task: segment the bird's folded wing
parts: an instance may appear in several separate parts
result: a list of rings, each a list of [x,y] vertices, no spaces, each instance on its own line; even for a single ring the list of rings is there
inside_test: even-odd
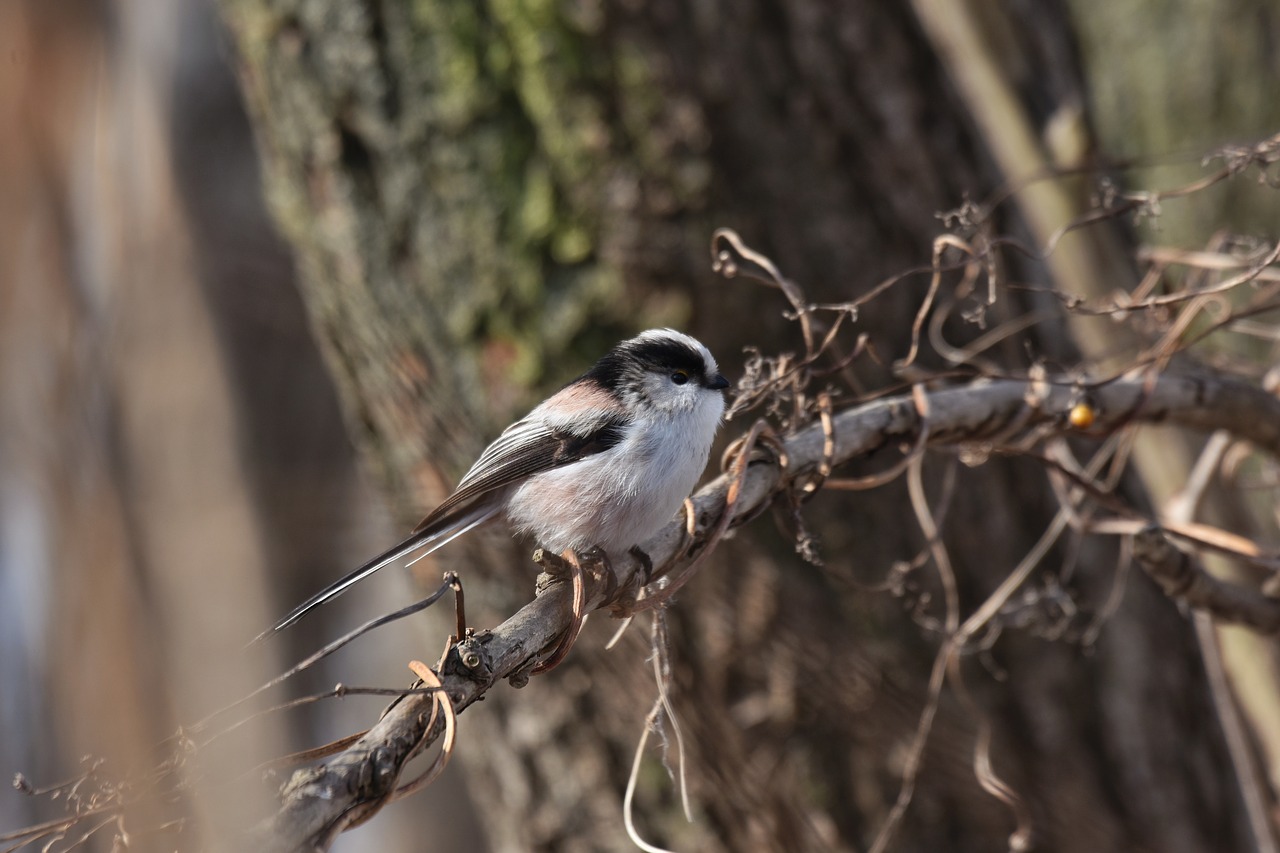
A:
[[[309,611],[341,594],[355,584],[387,565],[414,552],[424,556],[498,514],[503,506],[495,493],[534,474],[575,462],[616,445],[621,440],[623,424],[620,414],[613,411],[599,410],[592,416],[574,418],[574,429],[549,427],[545,419],[530,417],[513,424],[488,447],[448,498],[422,521],[407,538],[314,595],[258,637],[261,640],[293,624]]]
[[[622,438],[623,421],[620,414],[610,412],[582,422],[582,432],[552,428],[543,420],[524,419],[510,426],[485,451],[462,479],[454,492],[416,527],[414,532],[419,533],[442,524],[482,496],[518,483],[535,474],[575,462],[615,446]]]

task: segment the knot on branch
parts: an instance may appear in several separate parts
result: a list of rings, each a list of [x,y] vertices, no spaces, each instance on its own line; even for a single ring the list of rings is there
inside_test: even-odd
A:
[[[1280,601],[1260,591],[1222,580],[1210,575],[1198,562],[1175,546],[1161,527],[1150,525],[1134,535],[1134,558],[1166,594],[1188,607],[1207,613],[1217,620],[1241,624],[1265,634],[1280,634]]]
[[[1134,556],[1152,579],[1156,581],[1168,596],[1182,598],[1195,584],[1196,576],[1188,555],[1179,550],[1157,525],[1149,525],[1134,535]]]

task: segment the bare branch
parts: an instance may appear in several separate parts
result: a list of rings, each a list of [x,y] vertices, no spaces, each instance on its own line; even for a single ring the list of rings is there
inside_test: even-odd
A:
[[[678,557],[697,559],[721,524],[730,487],[738,486],[729,524],[753,518],[778,494],[812,481],[811,474],[825,462],[838,465],[892,443],[916,441],[923,426],[916,402],[906,394],[851,408],[832,417],[827,425],[816,421],[784,438],[779,453],[756,451],[743,471],[725,473],[705,486],[692,500],[691,524],[679,518],[641,547],[660,567]],[[384,801],[392,792],[404,763],[436,739],[444,727],[433,718],[434,694],[415,694],[398,699],[366,734],[325,765],[298,772],[284,788],[280,811],[254,830],[251,848],[269,851],[313,851],[349,811]],[[1089,391],[1098,417],[1089,432],[1101,434],[1132,422],[1168,422],[1200,430],[1224,429],[1280,457],[1280,399],[1252,386],[1232,380],[1209,377],[1134,377],[1109,382]],[[439,672],[440,681],[455,711],[461,713],[504,677],[521,686],[543,650],[553,645],[573,621],[571,591],[565,582],[547,585],[531,602],[492,632],[470,633],[447,653]],[[1068,431],[1067,414],[1079,399],[1079,384],[979,379],[975,384],[928,393],[928,433],[930,445],[980,442],[1011,430],[1047,425]],[[645,569],[634,555],[618,555],[612,560],[616,579],[589,572],[584,577],[585,613],[609,606],[623,609],[634,600]]]
[[[1265,634],[1280,633],[1280,601],[1265,594],[1214,578],[1188,554],[1178,549],[1159,527],[1149,526],[1134,536],[1134,558],[1168,596],[1194,609],[1205,611],[1217,620],[1241,624]]]

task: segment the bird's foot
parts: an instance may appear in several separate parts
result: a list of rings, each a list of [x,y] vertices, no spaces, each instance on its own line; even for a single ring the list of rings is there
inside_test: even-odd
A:
[[[576,641],[585,620],[586,592],[584,562],[601,566],[611,577],[612,569],[603,550],[593,549],[580,555],[572,549],[566,549],[556,561],[543,561],[544,569],[548,562],[558,562],[563,566],[568,568],[572,587],[572,621],[549,656],[531,669],[531,674],[543,674],[553,669],[563,661]],[[544,554],[544,559],[551,555]]]
[[[628,551],[641,565],[643,569],[643,577],[639,585],[642,587],[648,585],[652,577],[654,569],[652,560],[648,554],[638,546],[632,546]]]

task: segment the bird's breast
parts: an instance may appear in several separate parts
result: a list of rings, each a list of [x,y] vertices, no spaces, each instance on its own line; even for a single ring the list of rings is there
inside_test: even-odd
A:
[[[507,518],[517,530],[532,534],[539,545],[559,553],[570,548],[581,551],[596,545],[611,553],[620,553],[648,539],[673,517],[698,480],[706,464],[711,437],[692,434],[680,424],[665,422],[632,429],[625,439],[612,448],[579,461],[532,476],[514,491],[507,507]]]

